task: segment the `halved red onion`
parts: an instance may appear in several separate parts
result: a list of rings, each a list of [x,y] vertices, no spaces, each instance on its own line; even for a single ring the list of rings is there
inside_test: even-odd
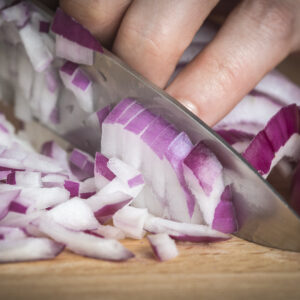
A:
[[[258,171],[263,177],[267,177],[274,166],[285,156],[293,158],[295,161],[299,160],[300,146],[300,140],[299,136],[300,130],[300,115],[298,105],[292,104],[283,108],[271,118],[263,130],[259,132],[257,136],[252,141],[245,151],[243,155],[246,160],[248,160],[251,165],[258,170]]]
[[[74,198],[69,200],[56,206],[47,212],[47,216],[51,218],[57,223],[69,229],[77,231],[92,230],[97,228],[99,224],[94,215],[91,209],[87,203],[79,198]]]
[[[122,230],[126,236],[135,239],[140,239],[145,235],[144,226],[145,221],[148,215],[147,209],[143,208],[137,208],[129,206],[126,206],[116,212],[113,216],[113,222],[114,226]]]
[[[100,44],[91,34],[91,33],[80,24],[76,20],[69,16],[59,8],[58,8],[54,17],[51,29],[57,36],[56,45],[57,45],[56,54],[62,57],[72,61],[84,64],[93,65],[93,51],[103,52],[102,46]]]
[[[109,157],[116,157],[120,158],[130,165],[136,167],[143,175],[147,186],[142,191],[134,201],[134,205],[141,207],[146,206],[153,213],[172,218],[189,221],[194,217],[195,223],[201,219],[199,209],[195,209],[195,201],[193,196],[189,191],[184,180],[182,169],[181,162],[191,149],[192,145],[187,136],[183,133],[179,133],[176,129],[163,119],[148,112],[140,105],[131,99],[126,98],[121,101],[110,113],[104,121],[102,127],[102,133],[101,147],[103,154]],[[131,147],[127,140],[130,135],[135,147]],[[137,118],[140,124],[136,123],[137,131],[131,125]],[[137,155],[125,155],[131,151]],[[145,115],[145,120],[139,117]],[[186,198],[186,202],[181,201]],[[148,124],[144,122],[147,120]]]
[[[226,186],[221,196],[220,202],[218,204],[215,210],[214,214],[214,218],[212,224],[212,228],[219,231],[227,234],[236,232],[238,230],[237,221],[235,214],[235,209],[232,200],[232,195],[231,191],[230,186]]]
[[[46,234],[56,241],[65,245],[70,250],[75,253],[85,256],[101,259],[115,261],[122,261],[127,260],[135,256],[132,253],[124,247],[117,241],[112,239],[106,239],[98,237],[94,235],[89,234],[81,232],[69,230],[58,224],[48,218],[43,218],[39,224],[39,229]]]
[[[166,261],[174,258],[178,255],[178,251],[175,243],[173,239],[170,238],[168,234],[164,233],[159,233],[161,234],[147,235],[147,239],[148,239],[152,249],[154,253],[158,260],[162,261]]]
[[[206,146],[204,142],[199,142],[187,156],[184,160],[183,165],[184,174],[186,182],[196,198],[199,206],[203,214],[204,219],[206,223],[211,226],[213,222],[215,211],[220,201],[222,193],[224,189],[223,174],[223,167],[213,152]]]
[[[166,233],[174,239],[182,241],[199,242],[214,242],[226,240],[230,238],[230,236],[215,230],[208,226],[204,225],[186,223],[173,221],[153,216],[149,214],[148,218],[145,220],[144,229],[152,233]]]
[[[25,238],[8,240],[0,240],[0,262],[6,262],[29,261],[51,259],[55,257],[64,249],[63,245],[46,238],[38,238],[29,237]]]

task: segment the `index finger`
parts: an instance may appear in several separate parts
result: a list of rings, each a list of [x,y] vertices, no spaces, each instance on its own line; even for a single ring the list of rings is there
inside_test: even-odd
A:
[[[231,14],[215,38],[175,79],[167,89],[168,92],[199,115],[208,125],[213,125],[228,113],[257,83],[261,78],[292,51],[295,47],[296,26],[300,27],[296,21],[297,17],[293,1],[245,1]]]

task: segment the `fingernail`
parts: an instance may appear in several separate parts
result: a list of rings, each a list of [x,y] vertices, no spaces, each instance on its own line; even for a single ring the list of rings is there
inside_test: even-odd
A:
[[[180,100],[181,103],[188,109],[192,112],[197,115],[198,114],[198,110],[194,103],[191,102],[186,100]]]

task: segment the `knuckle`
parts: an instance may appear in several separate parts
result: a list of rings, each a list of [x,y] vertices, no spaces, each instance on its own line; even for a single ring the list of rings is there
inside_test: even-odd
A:
[[[155,29],[147,30],[138,26],[131,25],[126,27],[125,31],[122,32],[123,37],[134,44],[137,48],[136,50],[141,52],[153,58],[161,59],[164,53],[170,53],[168,41],[169,40],[167,36],[163,31],[159,31]],[[164,59],[168,60],[168,57],[164,57]]]
[[[250,5],[250,9],[248,11],[250,17],[255,21],[264,37],[273,40],[273,39],[277,41],[280,40],[287,42],[291,42],[294,32],[294,27],[296,16],[293,9],[293,3],[290,1],[274,0],[247,0],[248,4]]]

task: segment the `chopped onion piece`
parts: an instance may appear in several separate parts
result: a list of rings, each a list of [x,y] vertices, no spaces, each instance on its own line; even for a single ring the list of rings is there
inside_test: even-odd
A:
[[[95,156],[94,173],[95,183],[96,187],[100,190],[101,189],[115,178],[115,174],[108,168],[107,164],[109,159],[105,156],[98,152],[97,151]]]
[[[126,205],[128,205],[132,200],[131,196],[123,192],[118,188],[120,187],[113,182],[106,186],[106,188],[101,190],[93,196],[89,197],[86,202],[91,208],[97,218],[109,217],[113,215],[117,211]],[[114,186],[108,186],[113,185]]]
[[[153,251],[158,260],[162,261],[166,261],[174,258],[178,255],[178,251],[175,243],[173,239],[170,238],[168,234],[162,233],[158,234],[152,235],[147,235],[147,237],[149,241]]]
[[[86,29],[74,19],[68,15],[59,8],[58,8],[54,17],[51,30],[58,35],[88,49],[94,50],[101,53],[104,52],[99,42],[92,36],[90,32]],[[93,61],[87,60],[87,63],[93,63]]]
[[[110,225],[103,225],[99,224],[97,229],[93,230],[92,232],[93,232],[100,235],[105,238],[112,239],[120,240],[125,238],[125,236],[124,232],[120,229]]]
[[[74,149],[70,155],[71,169],[74,175],[80,180],[84,180],[84,179],[92,177],[94,173],[94,162],[92,157],[88,154],[80,150],[76,149]]]
[[[142,174],[134,168],[120,160],[116,158],[110,158],[108,162],[107,163],[107,167],[128,187],[128,194],[130,194],[133,198],[137,196],[141,191],[144,186],[144,180]]]
[[[25,1],[21,1],[21,2],[12,6],[10,6],[6,8],[1,11],[1,17],[7,22],[15,22],[17,26],[21,28],[22,27],[26,24],[30,16],[28,3]]]
[[[62,36],[56,35],[56,56],[80,64],[92,65],[93,63],[94,58],[94,54],[93,50],[85,47],[75,42],[71,41],[67,39]]]
[[[31,261],[38,260],[50,259],[55,257],[63,250],[64,246],[46,238],[34,238],[28,237],[14,240],[0,241],[0,261],[3,262]]]
[[[99,225],[91,209],[86,202],[77,197],[56,206],[46,213],[47,215],[53,219],[57,223],[69,229],[78,231],[91,230],[96,229]]]
[[[9,212],[10,204],[18,198],[20,194],[20,189],[18,189],[16,190],[0,191],[0,200],[1,198],[0,205],[0,220],[4,218],[8,213]]]
[[[28,187],[33,187],[38,188],[42,186],[41,178],[41,174],[40,172],[22,171],[16,171],[15,173],[14,171],[15,177],[15,183],[17,186]]]
[[[43,218],[39,224],[39,229],[59,243],[65,244],[68,249],[75,253],[86,256],[101,259],[115,261],[123,261],[135,257],[132,253],[121,245],[118,241],[110,239],[106,239],[98,237],[86,233],[73,231],[69,230],[58,224],[48,218]]]
[[[92,178],[87,178],[87,179],[81,182],[80,181],[79,191],[80,195],[82,193],[89,193],[96,192],[95,179],[94,177],[90,177]]]
[[[68,156],[67,152],[56,143],[53,141],[47,141],[49,142],[45,142],[42,146],[41,153],[55,160],[64,170],[68,170],[69,172]]]
[[[26,50],[28,56],[36,72],[40,72],[44,71],[51,63],[53,59],[53,55],[45,44],[43,40],[37,30],[29,23],[25,26],[19,30],[20,36]]]
[[[79,196],[79,187],[80,183],[78,182],[73,181],[69,180],[65,180],[64,183],[64,188],[69,191],[70,195],[70,199],[71,198]]]
[[[230,186],[226,186],[221,196],[220,202],[219,203],[215,210],[214,217],[212,225],[212,228],[221,232],[226,233],[233,233],[237,231],[237,221],[235,215],[235,211],[234,206],[232,200],[232,196]]]
[[[143,230],[144,224],[148,214],[147,209],[137,208],[129,206],[126,206],[116,212],[113,216],[113,222],[114,226],[120,229],[124,232],[126,236],[135,239],[140,239],[145,235],[145,231]]]
[[[197,242],[215,242],[225,240],[231,238],[225,234],[215,230],[205,225],[194,224],[186,223],[182,223],[156,217],[149,215],[145,222],[144,229],[152,233],[166,233],[176,240],[184,241]]]
[[[48,174],[44,176],[43,175],[42,180],[41,178],[43,187],[49,187],[47,188],[54,187],[63,187],[66,179],[68,179],[68,176],[63,174]]]
[[[49,188],[41,188],[23,187],[18,197],[13,202],[27,210],[28,213],[33,211],[38,210],[49,208],[66,201],[69,199],[69,192],[62,188],[57,187]],[[0,184],[0,191],[8,191],[19,190],[19,187],[6,184]],[[9,208],[12,209],[12,207]]]
[[[221,198],[221,195],[224,189],[223,176],[223,167],[215,155],[203,142],[199,142],[192,150],[184,160],[183,168],[184,170],[184,175],[189,187],[195,196],[202,212],[206,223],[211,226],[214,218],[215,210]]]
[[[1,226],[0,227],[0,241],[3,240],[14,240],[24,238],[28,237],[27,236],[23,230],[17,227]]]

